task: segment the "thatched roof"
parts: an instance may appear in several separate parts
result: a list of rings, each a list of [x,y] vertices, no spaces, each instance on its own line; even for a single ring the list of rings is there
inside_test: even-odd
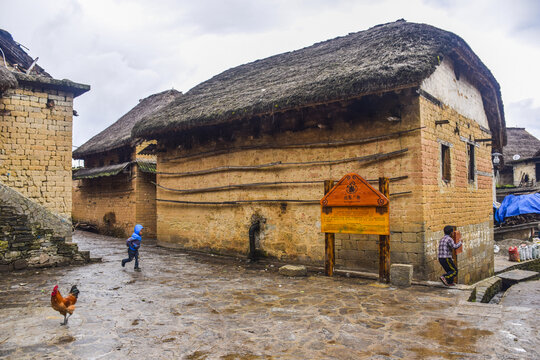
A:
[[[540,150],[540,140],[535,137],[525,130],[525,128],[510,127],[506,128],[507,136],[507,144],[503,149],[504,164],[509,164],[515,162],[519,162],[530,158],[537,157]],[[517,156],[515,161],[514,158],[515,155],[519,155],[519,159]]]
[[[8,68],[7,68],[2,64],[0,64],[0,94],[4,91],[9,88],[15,88],[18,84],[16,79],[15,77]]]
[[[11,66],[17,68],[22,71],[26,71],[29,67],[30,68],[34,61],[23,49],[20,44],[15,41],[10,33],[0,28],[0,47],[4,53],[6,62]],[[47,72],[37,64],[32,68],[31,74],[44,76],[45,77],[51,77]]]
[[[14,40],[10,33],[4,30],[0,29],[0,49],[2,49],[0,61],[0,67],[9,66],[11,75],[16,79],[14,86],[12,83],[7,87],[13,87],[17,86],[17,80],[19,84],[39,84],[41,87],[73,93],[75,97],[90,90],[90,85],[76,83],[66,79],[60,80],[53,78],[42,68],[24,51],[21,45]],[[3,90],[3,84],[8,76],[3,74],[4,70],[0,70],[0,91]],[[25,73],[30,69],[28,74]]]
[[[149,96],[141,101],[133,108],[113,124],[98,134],[93,137],[73,152],[73,159],[82,159],[90,155],[105,152],[131,144],[132,139],[130,134],[135,123],[144,117],[152,114],[176,99],[181,97],[182,93],[175,90],[168,90]]]
[[[397,89],[419,86],[422,81],[433,73],[442,59],[447,56],[453,59],[473,82],[477,83],[482,93],[495,144],[505,143],[503,109],[499,86],[492,74],[461,38],[452,33],[424,24],[409,23],[401,20],[312,45],[303,49],[274,56],[230,69],[198,85],[163,109],[139,121],[133,128],[133,136],[151,139],[159,138],[171,133],[233,121],[247,119],[255,115],[261,115],[323,103],[356,98],[367,94],[388,92]]]

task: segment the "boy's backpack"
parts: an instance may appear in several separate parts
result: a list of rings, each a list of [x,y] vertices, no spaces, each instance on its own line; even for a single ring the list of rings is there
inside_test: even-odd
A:
[[[126,241],[126,246],[128,247],[132,246],[131,245],[132,238],[130,236]]]

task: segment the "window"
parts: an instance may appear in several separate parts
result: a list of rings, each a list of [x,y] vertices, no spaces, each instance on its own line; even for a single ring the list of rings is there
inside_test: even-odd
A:
[[[474,182],[475,180],[475,171],[476,173],[475,164],[475,145],[473,144],[469,144],[467,145],[468,149],[468,178],[469,182]]]
[[[442,180],[449,182],[451,179],[451,174],[450,151],[450,147],[446,145],[442,144],[441,145],[441,158]]]

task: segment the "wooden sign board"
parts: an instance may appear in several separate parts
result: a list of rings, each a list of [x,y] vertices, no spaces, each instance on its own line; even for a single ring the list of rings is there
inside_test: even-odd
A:
[[[357,174],[353,173],[349,173],[342,178],[321,200],[321,231],[328,233],[345,233],[368,234],[389,235],[389,199],[379,191],[372,187],[367,181]]]
[[[365,180],[357,174],[353,173],[349,173],[342,178],[321,200],[320,204],[324,207],[347,206],[387,206],[389,202],[387,198],[380,192],[374,188]]]
[[[380,210],[373,206],[366,207],[332,207],[328,212],[322,211],[321,216],[321,226],[322,232],[335,233],[375,234],[389,235],[389,214],[387,208],[383,214],[379,213]]]

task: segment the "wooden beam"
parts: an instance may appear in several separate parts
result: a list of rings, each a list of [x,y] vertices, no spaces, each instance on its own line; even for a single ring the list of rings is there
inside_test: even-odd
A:
[[[383,282],[388,283],[390,282],[390,235],[379,235],[379,282]],[[388,198],[389,196],[389,179],[385,177],[379,177],[379,191]]]
[[[334,269],[335,263],[335,233],[325,233],[325,276],[333,276]],[[324,183],[324,193],[325,195],[331,190],[334,185],[334,180],[326,180]]]

